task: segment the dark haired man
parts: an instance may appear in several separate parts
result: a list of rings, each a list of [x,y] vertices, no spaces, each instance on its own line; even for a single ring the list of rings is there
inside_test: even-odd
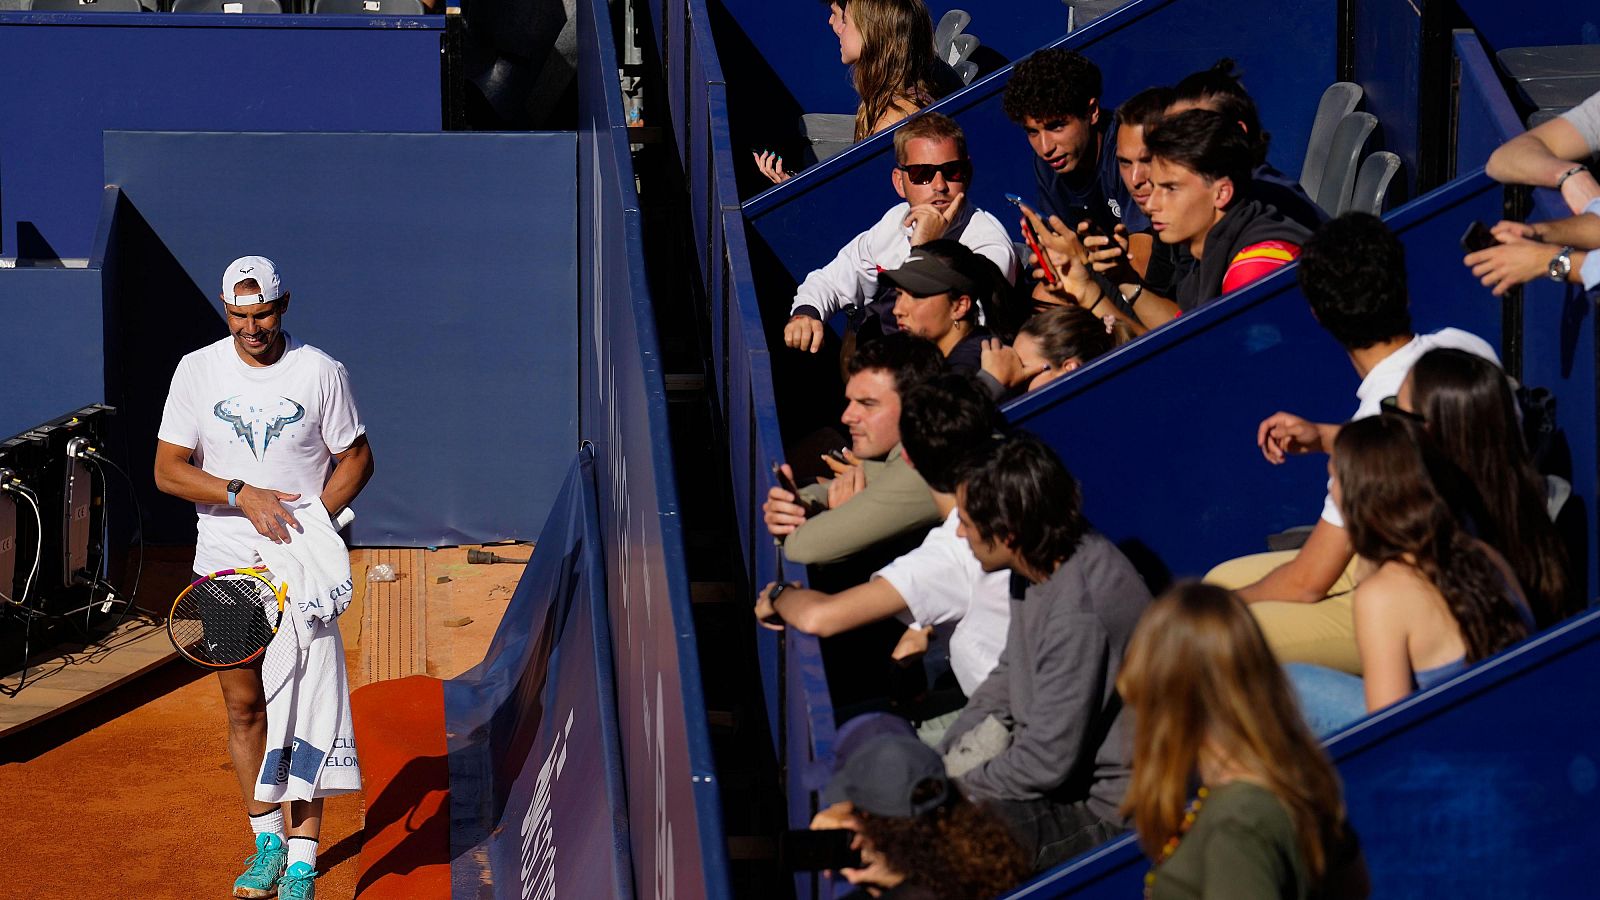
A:
[[[1409,313],[1404,248],[1378,217],[1354,212],[1330,221],[1307,243],[1299,261],[1298,278],[1315,318],[1346,351],[1361,380],[1353,420],[1379,413],[1381,401],[1396,394],[1414,362],[1429,350],[1449,346],[1499,363],[1492,346],[1472,334],[1451,327],[1426,335],[1414,335]],[[1309,662],[1359,674],[1361,667],[1355,644],[1351,602],[1353,550],[1337,505],[1329,495],[1319,520],[1300,550],[1258,554],[1221,564],[1205,580],[1235,589],[1248,601],[1275,653],[1282,662]],[[1289,454],[1328,453],[1338,432],[1338,424],[1315,423],[1286,412],[1279,412],[1260,422],[1256,442],[1268,462],[1281,465]]]
[[[940,745],[950,769],[969,796],[989,801],[1032,855],[1036,870],[1048,867],[1118,835],[1127,825],[1119,809],[1130,778],[1131,720],[1114,688],[1125,647],[1136,623],[1152,597],[1127,557],[1105,538],[1092,530],[1082,514],[1079,486],[1052,450],[1030,435],[1002,441],[968,467],[957,490],[960,532],[986,571],[1010,571],[1012,602],[1006,645],[993,672],[973,696]]]
[[[911,253],[911,247],[942,238],[958,241],[993,262],[1009,281],[1015,281],[1017,266],[1013,244],[1004,227],[994,216],[967,203],[966,192],[974,175],[967,153],[964,133],[952,119],[936,113],[925,113],[902,125],[895,133],[896,166],[891,173],[892,184],[903,201],[891,208],[877,223],[848,242],[827,265],[809,273],[797,289],[783,336],[786,346],[815,353],[822,349],[825,321],[841,309],[851,311],[863,324],[869,317],[884,334],[898,329],[890,309],[894,300],[879,293],[878,273],[900,267]]]
[[[845,393],[848,404],[840,419],[849,431],[855,463],[831,481],[802,488],[799,498],[779,485],[771,488],[763,508],[764,520],[772,536],[784,538],[784,553],[792,562],[810,565],[840,562],[888,540],[918,535],[941,519],[925,481],[904,460],[901,449],[900,415],[903,392],[941,372],[944,362],[932,343],[901,332],[864,343],[850,359]],[[808,507],[821,510],[808,516]]]
[[[1100,105],[1102,77],[1098,66],[1077,52],[1060,48],[1045,48],[1016,63],[1004,91],[1002,105],[1007,118],[1023,128],[1035,155],[1034,166],[1042,216],[1057,216],[1074,228],[1085,218],[1107,235],[1121,223],[1131,231],[1142,230],[1148,223],[1119,176],[1115,152],[1117,129]]]
[[[950,665],[963,696],[973,693],[993,668],[1004,645],[1009,614],[1007,576],[984,571],[964,540],[958,537],[954,490],[966,458],[989,441],[1003,421],[988,393],[969,376],[947,372],[908,390],[903,394],[900,426],[905,459],[924,479],[943,521],[918,547],[874,573],[868,582],[835,594],[789,586],[768,585],[758,598],[755,615],[768,627],[781,628],[780,622],[823,638],[894,616],[910,617],[916,626],[935,629],[948,644]],[[953,717],[925,722],[919,733],[932,742]],[[960,704],[956,704],[927,712],[940,715]]]

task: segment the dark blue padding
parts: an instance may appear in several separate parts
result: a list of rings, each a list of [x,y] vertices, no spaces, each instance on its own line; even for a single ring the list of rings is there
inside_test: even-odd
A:
[[[453,896],[475,896],[485,883],[496,885],[501,896],[634,895],[625,786],[619,739],[606,598],[605,550],[598,519],[593,456],[587,449],[577,454],[541,530],[538,545],[481,663],[443,686],[450,781],[451,830],[450,849]]]
[[[1009,420],[1049,441],[1082,483],[1088,518],[1146,568],[1146,575],[1198,576],[1225,559],[1266,550],[1266,534],[1317,521],[1324,492],[1326,457],[1293,458],[1282,466],[1269,466],[1254,445],[1258,423],[1280,409],[1319,421],[1342,422],[1355,410],[1358,378],[1345,353],[1315,322],[1290,268],[1175,322],[1006,407]],[[1470,220],[1499,214],[1501,188],[1479,173],[1391,213],[1387,220],[1406,246],[1414,327],[1421,333],[1447,326],[1463,327],[1499,347],[1501,306],[1459,264],[1458,238]]]
[[[376,456],[376,476],[355,503],[354,541],[367,546],[426,546],[536,537],[576,438],[576,319],[574,137],[568,134],[206,134],[113,132],[106,135],[107,180],[123,186],[121,274],[107,291],[108,395],[120,407],[135,471],[148,472],[164,398],[178,357],[223,334],[220,269],[237,256],[258,252],[281,263],[293,299],[285,327],[347,365]],[[181,503],[152,496],[145,507],[158,521],[151,538],[180,541],[192,532],[192,514]]]
[[[104,399],[103,348],[100,320],[102,273],[98,267],[72,269],[0,268],[0,372],[0,439],[25,431],[61,415]]]
[[[1323,0],[1297,7],[1293,16],[1284,16],[1282,4],[1266,0],[1242,0],[1225,8],[1192,0],[1138,0],[1054,44],[1081,51],[1103,69],[1105,100],[1112,105],[1151,85],[1171,82],[1226,55],[1236,58],[1273,137],[1271,159],[1284,172],[1298,172],[1320,95],[1334,79],[1334,2]],[[744,203],[746,217],[793,281],[827,262],[850,237],[877,221],[897,199],[890,182],[893,136],[890,129]],[[996,215],[1015,233],[1017,215],[1002,195],[1014,192],[1032,201],[1036,193],[1031,150],[1021,129],[1004,116],[1000,99],[1010,72],[1009,66],[934,106],[962,124],[976,171],[968,198],[978,206]],[[791,284],[759,282],[763,301],[775,315],[787,311],[790,298],[784,296]]]
[[[1439,686],[1417,694],[1350,727],[1326,745],[1343,779],[1348,815],[1359,835],[1372,879],[1372,897],[1573,897],[1590,895],[1593,886],[1591,848],[1600,835],[1594,808],[1600,777],[1596,746],[1600,738],[1600,707],[1587,701],[1600,687],[1600,613],[1590,613],[1532,639]],[[1130,835],[1068,863],[1008,896],[1014,898],[1124,898],[1137,895],[1147,863]]]
[[[1419,133],[1419,90],[1422,30],[1417,7],[1406,0],[1350,0],[1353,27],[1352,80],[1364,86],[1364,94],[1361,108],[1377,116],[1380,125],[1372,149],[1388,149],[1401,157],[1402,167],[1391,186],[1391,194],[1407,199],[1415,196],[1416,180],[1423,137]],[[1429,135],[1428,140],[1442,140]]]
[[[440,42],[444,17],[371,19],[355,17],[32,13],[0,12],[0,101],[0,194],[0,253],[25,256],[87,257],[94,233],[103,176],[101,132],[114,129],[256,131],[438,131],[441,111]]]
[[[1501,144],[1524,130],[1516,110],[1499,79],[1494,63],[1476,34],[1467,30],[1457,30],[1452,37],[1459,78],[1455,156],[1457,171],[1467,171],[1484,166],[1490,154]]]
[[[601,533],[607,546],[606,577],[617,678],[617,704],[626,774],[634,881],[643,895],[725,898],[730,895],[716,771],[707,729],[676,492],[660,351],[644,264],[639,206],[624,115],[615,77],[618,66],[608,4],[601,0],[585,0],[577,5],[579,128],[579,298],[581,331],[580,434],[596,448]]]
[[[1492,53],[1515,47],[1600,43],[1600,8],[1588,0],[1543,0],[1532,8],[1491,0],[1457,0],[1456,6],[1464,13]]]

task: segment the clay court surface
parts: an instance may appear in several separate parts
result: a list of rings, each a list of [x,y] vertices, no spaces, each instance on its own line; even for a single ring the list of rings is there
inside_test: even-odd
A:
[[[113,694],[0,742],[0,795],[6,802],[0,825],[0,897],[22,900],[108,896],[139,898],[226,898],[252,846],[226,744],[222,700],[214,678],[177,660]],[[365,587],[340,621],[353,690],[372,678],[418,674],[449,678],[475,665],[483,655],[524,567],[516,565],[468,566],[464,547],[436,551],[358,551],[351,555],[357,582]],[[361,793],[328,800],[319,856],[318,900],[348,900],[357,894],[365,806]],[[140,591],[141,597],[173,596],[188,570],[184,552],[158,553]],[[391,585],[366,585],[366,566],[378,561],[398,562],[402,578]],[[528,546],[490,548],[504,556],[527,557]]]

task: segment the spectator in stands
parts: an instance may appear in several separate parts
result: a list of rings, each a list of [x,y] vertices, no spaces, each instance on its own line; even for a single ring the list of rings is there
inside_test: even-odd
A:
[[[912,115],[925,106],[963,86],[958,76],[935,55],[932,20],[923,0],[838,0],[830,4],[829,23],[839,41],[841,62],[850,67],[852,83],[860,99],[854,129],[854,140],[859,141]],[[758,167],[769,180],[779,184],[793,175],[784,168],[782,158],[769,152],[755,154]]]
[[[1327,223],[1307,244],[1299,262],[1298,279],[1316,319],[1345,350],[1361,379],[1352,421],[1379,413],[1381,400],[1396,394],[1415,360],[1435,347],[1455,347],[1498,363],[1494,349],[1478,337],[1451,327],[1428,335],[1414,335],[1408,309],[1404,247],[1377,217],[1353,212]],[[1311,662],[1359,674],[1349,593],[1354,585],[1351,569],[1354,553],[1336,502],[1329,496],[1318,521],[1300,550],[1257,554],[1219,565],[1206,576],[1206,581],[1237,589],[1251,607],[1279,660]],[[1280,411],[1259,423],[1257,445],[1270,464],[1281,464],[1290,455],[1328,452],[1341,426],[1314,422]]]
[[[1583,161],[1600,153],[1600,92],[1570,110],[1508,141],[1493,152],[1486,165],[1486,172],[1492,178],[1503,183],[1553,188],[1561,193],[1571,212],[1578,214],[1586,211],[1600,213],[1595,204],[1600,198],[1600,183],[1586,168]]]
[[[1326,755],[1301,721],[1288,685],[1244,605],[1226,590],[1192,582],[1172,589],[1152,604],[1133,635],[1116,685],[1133,713],[1133,771],[1122,811],[1133,819],[1143,849],[1152,861],[1144,896],[1164,900],[1187,898],[1361,898],[1369,893],[1368,877],[1356,836],[1346,817],[1339,779]]]
[[[895,134],[896,167],[891,174],[892,185],[904,201],[891,208],[876,224],[847,243],[827,265],[810,273],[796,291],[784,336],[786,346],[815,353],[822,349],[825,321],[839,310],[850,310],[866,338],[879,330],[892,333],[897,328],[891,311],[893,299],[879,297],[879,274],[902,266],[914,246],[941,239],[957,240],[996,265],[1009,283],[1015,280],[1017,267],[1013,244],[1003,225],[994,216],[967,203],[966,194],[974,174],[962,130],[951,118],[930,112],[905,123]]]
[[[941,517],[926,482],[907,464],[902,455],[899,420],[903,392],[939,373],[943,361],[931,343],[898,333],[864,344],[849,362],[845,394],[848,402],[840,421],[849,429],[856,464],[833,480],[802,489],[800,498],[780,486],[772,487],[762,510],[770,534],[784,539],[784,552],[791,561],[808,565],[838,562],[885,541],[906,536],[936,525]],[[793,477],[786,463],[783,470]]]
[[[1547,278],[1559,283],[1580,284],[1588,292],[1600,287],[1600,247],[1600,198],[1596,198],[1578,215],[1540,223],[1501,221],[1490,230],[1500,244],[1467,255],[1463,261],[1497,297],[1522,284]]]
[[[995,669],[971,698],[941,744],[951,773],[970,796],[988,801],[1008,822],[1037,869],[1044,869],[1117,835],[1126,825],[1119,809],[1129,778],[1130,720],[1114,687],[1128,638],[1151,596],[1129,560],[1109,540],[1092,530],[1082,513],[1079,485],[1050,448],[1030,435],[1007,439],[973,460],[957,490],[960,530],[986,571],[1011,571],[1011,616],[1005,648]]]
[[[969,900],[1003,895],[1029,875],[1028,862],[1002,822],[984,807],[968,801],[946,773],[937,752],[908,735],[881,734],[868,739],[843,761],[822,796],[830,805],[811,822],[814,829],[845,828],[857,833],[853,845],[862,854],[862,868],[841,870],[849,882],[863,887],[847,895],[852,900],[872,897],[905,900]]]
[[[1420,416],[1430,435],[1453,464],[1468,475],[1468,483],[1476,488],[1465,499],[1472,501],[1465,511],[1475,527],[1475,534],[1501,554],[1515,573],[1539,627],[1547,627],[1581,610],[1582,600],[1568,576],[1567,555],[1547,505],[1546,483],[1531,461],[1510,380],[1492,361],[1456,349],[1440,348],[1420,356],[1398,392],[1395,405]]]
[[[982,345],[991,334],[983,324],[986,311],[995,312],[1000,294],[995,285],[1003,279],[992,263],[957,241],[944,239],[916,246],[901,267],[880,274],[880,283],[896,291],[893,312],[898,329],[933,343],[945,359],[945,365],[950,371],[976,373],[981,367]]]
[[[1109,235],[1117,224],[1125,224],[1131,232],[1141,230],[1148,224],[1119,175],[1116,157],[1117,129],[1100,107],[1102,80],[1100,70],[1083,55],[1061,48],[1043,48],[1015,64],[1003,95],[1003,110],[1009,119],[1023,128],[1035,155],[1034,165],[1041,213],[1047,218],[1055,215],[1074,228],[1082,221],[1090,221],[1098,232]]]
[[[1339,431],[1330,465],[1330,494],[1342,510],[1350,540],[1357,554],[1374,568],[1354,589],[1354,622],[1362,674],[1361,678],[1319,666],[1292,664],[1290,668],[1307,720],[1318,733],[1328,734],[1364,715],[1460,674],[1469,666],[1528,636],[1535,623],[1509,564],[1487,544],[1471,536],[1457,519],[1446,498],[1464,489],[1464,475],[1435,447],[1421,425],[1402,415],[1380,415],[1353,422]]]
[[[1262,128],[1256,104],[1239,79],[1233,59],[1223,58],[1210,68],[1185,77],[1174,88],[1174,100],[1167,112],[1168,117],[1192,109],[1206,109],[1217,113],[1236,125],[1245,135],[1252,151],[1251,195],[1276,208],[1286,217],[1313,231],[1330,217],[1307,194],[1296,179],[1274,168],[1267,160],[1270,134]]]
[[[919,627],[936,629],[947,642],[950,664],[962,695],[952,705],[922,709],[920,734],[932,744],[955,717],[950,713],[977,689],[993,668],[1004,645],[1010,612],[1007,574],[985,572],[966,542],[958,537],[954,490],[967,455],[988,443],[1003,421],[986,391],[968,376],[947,372],[908,389],[902,396],[900,423],[904,459],[926,481],[943,524],[929,532],[919,547],[876,572],[868,582],[833,595],[792,586],[768,585],[756,602],[756,616],[769,627],[788,625],[823,638],[892,616],[911,617]]]
[[[1037,313],[1025,323],[1010,348],[994,337],[984,341],[981,379],[997,398],[1018,390],[1033,391],[1071,372],[1129,339],[1128,332],[1114,321],[1109,322],[1076,305],[1053,308]]]

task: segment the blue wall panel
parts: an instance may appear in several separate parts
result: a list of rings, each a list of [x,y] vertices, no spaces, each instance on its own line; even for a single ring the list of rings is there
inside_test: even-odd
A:
[[[138,470],[146,471],[162,404],[176,357],[221,334],[220,269],[237,256],[258,252],[281,263],[293,300],[285,326],[298,337],[325,350],[348,366],[375,452],[378,474],[356,503],[355,541],[359,544],[421,546],[536,537],[576,441],[577,349],[573,166],[576,139],[570,134],[200,134],[119,132],[106,135],[107,178],[124,188],[131,237],[120,253],[121,276],[107,314],[117,335],[110,383]],[[146,509],[172,511],[182,505],[152,498]]]
[[[1454,33],[1453,47],[1459,78],[1454,174],[1467,172],[1484,166],[1490,154],[1501,144],[1525,129],[1499,79],[1495,66],[1478,37],[1467,29]]]
[[[1062,45],[1077,49],[1099,64],[1105,76],[1105,98],[1109,106],[1152,84],[1169,83],[1226,55],[1236,59],[1263,112],[1266,128],[1273,136],[1272,160],[1284,172],[1298,172],[1319,96],[1335,74],[1333,41],[1334,3],[1324,0],[1301,5],[1286,21],[1281,5],[1267,0],[1239,0],[1224,17],[1213,5],[1185,0],[1141,0],[1067,38]],[[745,214],[794,279],[827,261],[847,239],[877,220],[898,199],[891,188],[892,134],[885,132],[745,203]],[[966,132],[976,173],[970,195],[977,205],[1011,223],[1015,220],[1002,194],[1035,195],[1032,154],[1023,132],[1003,115],[1000,98],[1009,72],[1007,68],[940,103],[936,108],[956,118]],[[764,303],[787,309],[788,299],[766,295],[776,286],[760,281]],[[737,130],[743,110],[732,105],[735,153],[740,152]]]
[[[0,440],[104,399],[102,337],[100,322],[102,279],[99,269],[0,268]]]
[[[1404,163],[1391,186],[1391,193],[1405,199],[1414,195],[1421,143],[1418,127],[1419,81],[1421,66],[1421,17],[1417,6],[1407,0],[1351,0],[1355,31],[1353,44],[1354,80],[1365,89],[1361,108],[1377,116],[1380,124],[1373,143],[1375,149],[1387,149],[1399,155]]]
[[[0,13],[0,125],[0,253],[27,256],[88,256],[102,188],[102,131],[117,129],[251,131],[436,131],[441,124],[440,51],[443,18],[176,16]]]

